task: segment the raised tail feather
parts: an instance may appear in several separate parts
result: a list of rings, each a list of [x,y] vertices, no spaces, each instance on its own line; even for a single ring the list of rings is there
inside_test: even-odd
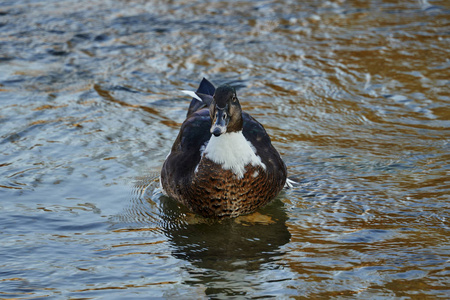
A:
[[[212,100],[212,96],[214,95],[215,89],[214,85],[205,78],[203,78],[195,94],[197,94],[197,97],[194,97],[191,102],[188,110],[187,115],[188,116],[194,112],[204,107],[209,107],[210,104]],[[198,101],[200,97],[201,101]]]

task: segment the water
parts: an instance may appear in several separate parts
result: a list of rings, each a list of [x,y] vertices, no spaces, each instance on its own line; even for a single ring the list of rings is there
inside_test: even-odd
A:
[[[141,1],[9,0],[0,2],[0,298],[108,299],[141,298],[245,298],[432,299],[449,297],[449,209],[450,179],[449,3],[445,1],[208,1]],[[178,90],[195,88],[204,75],[217,85],[228,82],[238,86],[242,107],[263,123],[288,166],[290,177],[300,182],[297,188],[283,192],[278,199],[249,218],[217,222],[199,219],[159,193],[158,172],[176,136],[189,102]]]

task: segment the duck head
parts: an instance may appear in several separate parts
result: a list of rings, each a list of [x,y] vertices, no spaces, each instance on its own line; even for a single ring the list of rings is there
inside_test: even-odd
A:
[[[224,133],[241,131],[243,126],[242,114],[242,110],[234,88],[229,85],[223,85],[218,87],[215,91],[211,105],[209,106],[212,123],[210,131],[213,135],[217,137]]]

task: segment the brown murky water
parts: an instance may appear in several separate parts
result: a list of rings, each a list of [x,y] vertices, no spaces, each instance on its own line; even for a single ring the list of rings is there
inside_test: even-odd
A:
[[[450,91],[450,25],[448,1],[183,1],[143,1],[7,0],[0,3],[0,298],[122,299],[153,298],[291,298],[432,299],[449,297]],[[178,90],[194,89],[204,75],[217,85],[227,82],[236,85],[243,107],[264,124],[288,166],[290,177],[301,183],[249,218],[216,223],[198,219],[159,193],[158,173],[185,116],[189,101]]]

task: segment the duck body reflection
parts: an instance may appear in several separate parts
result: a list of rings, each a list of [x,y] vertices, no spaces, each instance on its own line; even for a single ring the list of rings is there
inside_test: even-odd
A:
[[[289,242],[291,236],[286,225],[287,216],[282,201],[278,198],[248,217],[240,217],[233,219],[226,219],[222,220],[202,218],[188,212],[185,207],[172,199],[162,196],[160,200],[163,222],[163,230],[173,248],[172,255],[177,258],[188,262],[195,267],[186,269],[190,274],[188,284],[201,285],[205,287],[205,294],[210,297],[245,295],[246,277],[254,275],[261,271],[263,264],[267,269],[267,264],[274,263],[273,268],[280,267],[277,263],[284,253],[281,247]]]

